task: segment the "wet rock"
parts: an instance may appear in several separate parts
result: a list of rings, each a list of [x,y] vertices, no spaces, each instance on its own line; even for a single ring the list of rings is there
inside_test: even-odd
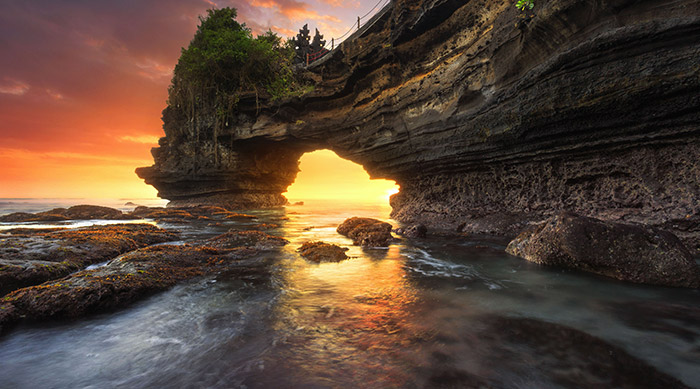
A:
[[[167,289],[181,281],[208,274],[223,272],[240,273],[247,277],[265,271],[262,262],[251,258],[265,250],[278,248],[286,242],[282,239],[255,232],[256,239],[240,240],[238,234],[228,233],[194,245],[159,245],[132,251],[117,258],[100,268],[80,271],[64,278],[39,285],[16,290],[3,298],[3,311],[9,312],[3,317],[0,313],[0,325],[6,327],[20,320],[36,321],[50,319],[74,318],[97,312],[102,312],[125,306],[150,294]],[[245,245],[254,241],[254,247]]]
[[[472,215],[460,222],[457,226],[456,231],[464,234],[502,236],[511,239],[515,237],[533,221],[542,221],[545,217],[537,217],[533,215],[517,214],[505,212],[498,212],[496,213],[481,215]]]
[[[680,238],[693,255],[700,258],[700,213],[691,215],[689,214],[677,219],[672,219],[658,226],[659,228],[670,231]]]
[[[229,232],[213,238],[207,241],[208,246],[218,249],[230,249],[244,246],[254,248],[260,250],[268,250],[281,247],[289,243],[286,239],[280,237],[274,236],[258,231],[229,231]]]
[[[306,242],[296,250],[306,259],[316,263],[327,262],[339,262],[349,258],[345,253],[348,249],[336,245],[323,242]]]
[[[19,288],[42,283],[49,280],[60,278],[92,264],[106,261],[126,252],[150,245],[175,240],[178,235],[152,225],[144,224],[125,224],[123,225],[95,226],[75,229],[18,229],[5,231],[0,234],[0,296]]]
[[[391,232],[392,228],[391,224],[374,219],[354,217],[344,221],[337,229],[338,233],[348,237],[353,240],[353,244],[363,246],[385,247],[392,238]]]
[[[613,315],[629,326],[644,331],[653,331],[668,334],[679,338],[687,342],[694,342],[700,338],[700,307],[696,305],[692,305],[652,301],[636,302],[620,302],[610,303],[604,306]]]
[[[3,329],[15,322],[18,318],[17,317],[16,310],[11,303],[4,302],[0,302],[0,334],[3,334]]]
[[[486,330],[479,334],[482,346],[491,348],[489,357],[495,366],[506,366],[505,370],[517,371],[519,377],[531,377],[531,382],[537,388],[537,376],[543,376],[562,387],[581,388],[603,387],[642,388],[687,388],[682,382],[658,370],[620,348],[587,333],[561,325],[528,318],[514,318],[493,316],[485,318],[484,323]],[[503,387],[497,381],[500,377],[494,376],[490,386]],[[523,361],[531,360],[536,355],[536,363],[523,365]],[[521,386],[530,386],[523,382]]]
[[[417,238],[425,238],[427,234],[427,228],[421,224],[413,225],[405,228],[400,228],[395,230],[396,233],[405,237],[414,239]]]
[[[78,205],[67,208],[58,208],[43,212],[33,214],[20,212],[2,216],[0,216],[0,222],[35,222],[42,221],[49,222],[54,221],[77,220],[90,220],[94,219],[115,220],[125,220],[136,219],[137,217],[124,213],[116,209],[107,207],[90,205]]]
[[[700,269],[688,251],[678,239],[671,233],[652,228],[608,222],[567,213],[562,213],[545,222],[527,229],[508,245],[506,252],[539,264],[550,265],[582,270],[630,282],[658,285],[696,288],[700,287]]]
[[[250,227],[252,228],[264,230],[274,229],[279,228],[279,225],[271,223],[260,223],[262,224],[257,224]]]
[[[214,206],[198,206],[179,208],[148,207],[140,206],[131,211],[130,215],[140,218],[145,218],[168,222],[181,223],[193,220],[249,220],[256,219],[255,216],[238,213],[226,209],[222,207]]]

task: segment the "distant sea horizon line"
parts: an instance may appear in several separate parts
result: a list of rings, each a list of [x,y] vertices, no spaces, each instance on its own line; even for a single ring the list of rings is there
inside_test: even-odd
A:
[[[98,200],[102,199],[109,200],[162,200],[167,200],[158,197],[140,198],[137,197],[133,198],[106,197],[23,197],[19,198],[13,197],[0,197],[0,200]]]

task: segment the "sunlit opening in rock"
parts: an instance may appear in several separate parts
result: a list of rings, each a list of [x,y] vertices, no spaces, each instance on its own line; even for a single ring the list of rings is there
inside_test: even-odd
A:
[[[304,154],[300,160],[300,170],[295,181],[284,195],[292,202],[310,200],[337,200],[372,203],[387,203],[390,196],[398,192],[399,188],[394,181],[381,179],[371,180],[368,173],[360,165],[341,158],[331,150],[320,150]]]

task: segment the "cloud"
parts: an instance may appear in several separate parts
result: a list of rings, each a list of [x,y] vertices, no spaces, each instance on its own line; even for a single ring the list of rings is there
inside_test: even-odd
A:
[[[29,85],[21,81],[9,78],[5,78],[0,85],[0,94],[7,94],[12,95],[21,96],[25,94],[29,91],[30,87]]]
[[[65,99],[64,95],[57,91],[52,89],[45,89],[46,94],[50,97],[55,100],[61,100]]]
[[[257,34],[270,29],[285,36],[293,36],[303,24],[319,28],[328,41],[340,31],[345,32],[355,21],[359,9],[368,11],[378,0],[134,0],[25,0],[3,2],[0,18],[0,45],[4,49],[0,59],[0,119],[0,157],[23,162],[13,165],[13,177],[2,176],[10,164],[5,162],[0,172],[0,187],[12,187],[14,181],[30,175],[31,170],[53,169],[48,177],[63,169],[63,178],[72,179],[81,165],[111,164],[137,179],[132,168],[151,164],[150,149],[163,134],[161,118],[173,69],[180,55],[180,49],[188,45],[199,23],[198,17],[213,7],[235,7],[238,11],[238,20],[245,23]],[[95,170],[95,178],[89,185],[98,185],[99,173]]]

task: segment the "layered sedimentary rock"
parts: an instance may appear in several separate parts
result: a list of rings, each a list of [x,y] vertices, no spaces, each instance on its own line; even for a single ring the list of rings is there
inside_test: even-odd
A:
[[[700,39],[700,3],[696,0],[609,0],[593,2],[570,0],[539,0],[532,16],[525,15],[515,8],[512,1],[397,0],[370,25],[320,63],[306,70],[306,77],[316,81],[315,90],[302,98],[276,103],[243,97],[236,119],[220,124],[213,118],[189,122],[171,106],[164,111],[165,136],[154,151],[155,165],[136,172],[175,205],[211,203],[242,207],[280,205],[286,201],[281,195],[298,172],[298,159],[304,152],[326,148],[364,166],[373,177],[396,180],[402,191],[391,199],[394,219],[433,227],[514,234],[524,221],[541,219],[562,209],[606,219],[662,225],[672,229],[700,213]],[[696,250],[700,247],[697,230],[688,226],[681,237]]]

